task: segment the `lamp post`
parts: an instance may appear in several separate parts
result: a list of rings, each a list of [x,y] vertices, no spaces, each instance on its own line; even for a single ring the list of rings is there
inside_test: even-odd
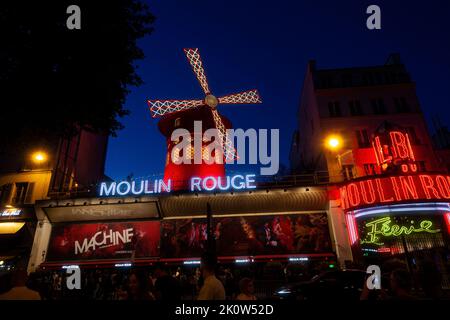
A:
[[[324,147],[331,152],[329,153],[333,155],[333,159],[335,155],[337,159],[337,163],[340,169],[343,169],[342,165],[341,158],[342,157],[353,151],[351,150],[346,150],[342,151],[342,150],[344,146],[344,140],[341,135],[335,134],[330,134],[325,138],[324,143]],[[335,172],[339,171],[334,169],[335,165],[333,160],[332,164],[328,163],[328,166],[330,175],[330,179],[333,179],[334,174],[336,173],[336,177],[339,175]],[[348,171],[347,174],[345,175],[348,175]]]

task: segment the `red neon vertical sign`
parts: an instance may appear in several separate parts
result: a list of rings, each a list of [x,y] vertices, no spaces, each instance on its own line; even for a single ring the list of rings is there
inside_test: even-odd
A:
[[[347,214],[345,215],[346,219],[347,227],[349,238],[351,245],[355,244],[359,237],[358,238],[358,234],[357,225],[354,216],[351,214]]]
[[[445,213],[444,217],[446,222],[448,233],[450,233],[450,213]]]

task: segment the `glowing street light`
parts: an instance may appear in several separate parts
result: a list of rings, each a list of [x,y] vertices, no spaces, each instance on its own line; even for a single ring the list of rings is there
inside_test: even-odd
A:
[[[32,153],[32,158],[33,162],[37,163],[38,164],[43,162],[46,161],[47,157],[47,154],[43,152],[39,151]]]
[[[336,135],[331,135],[327,137],[326,142],[326,147],[331,150],[335,150],[339,149],[342,145],[342,138]]]

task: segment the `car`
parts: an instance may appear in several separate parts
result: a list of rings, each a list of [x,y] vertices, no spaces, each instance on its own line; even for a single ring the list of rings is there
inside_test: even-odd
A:
[[[351,300],[359,300],[362,291],[364,286],[364,281],[366,281],[367,273],[361,270],[348,269],[344,270],[328,271],[314,277],[308,281],[294,283],[286,285],[278,289],[274,292],[273,297],[278,300],[321,300],[328,299]]]

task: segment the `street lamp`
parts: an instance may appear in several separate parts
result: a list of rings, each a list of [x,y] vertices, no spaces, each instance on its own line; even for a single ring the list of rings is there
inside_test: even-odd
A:
[[[45,152],[39,151],[37,151],[32,154],[32,159],[34,163],[38,164],[42,163],[47,160],[47,154]]]
[[[329,170],[334,174],[340,179],[341,173],[345,177],[353,177],[353,168],[348,166],[344,166],[342,162],[342,158],[345,158],[348,154],[352,155],[353,150],[349,149],[345,150],[344,145],[344,140],[341,135],[335,134],[331,134],[326,137],[325,142],[325,147],[330,151],[331,151],[329,160],[335,156],[336,158],[339,170],[336,167],[334,164],[328,164]],[[338,171],[341,172],[338,174]]]
[[[326,138],[326,147],[330,150],[334,151],[339,149],[342,145],[342,139],[340,136],[336,135],[331,135]]]

